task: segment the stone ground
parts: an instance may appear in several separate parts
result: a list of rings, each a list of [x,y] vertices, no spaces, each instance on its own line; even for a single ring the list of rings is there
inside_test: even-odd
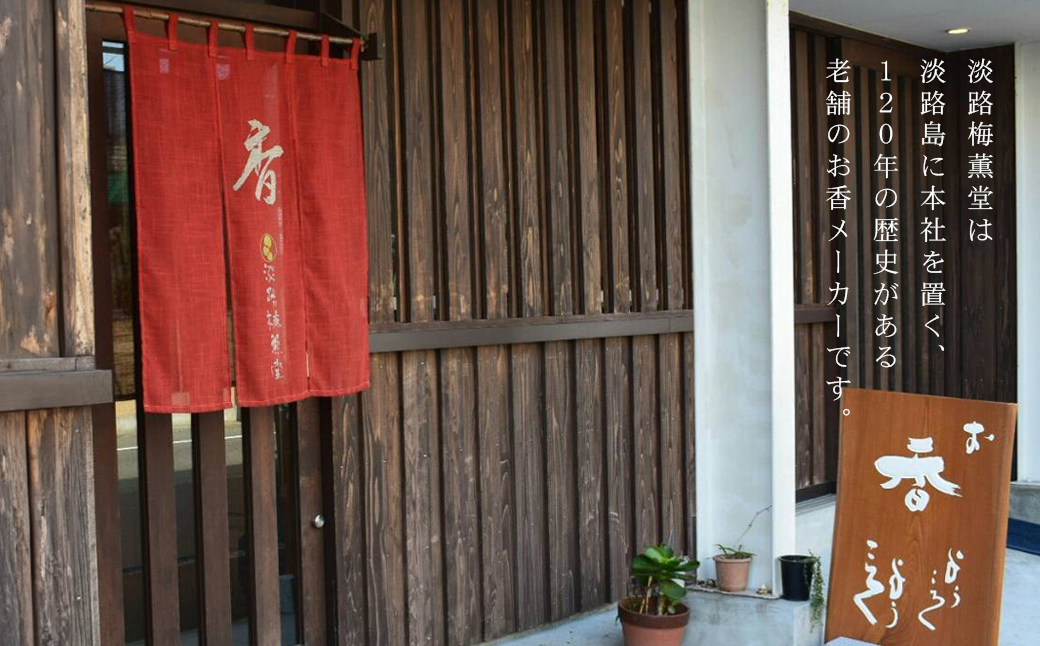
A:
[[[1000,646],[1036,646],[1040,641],[1040,564],[1040,556],[1009,550],[1006,558],[1001,625]],[[612,606],[547,628],[493,642],[494,646],[622,646],[621,629],[615,618],[617,613]]]

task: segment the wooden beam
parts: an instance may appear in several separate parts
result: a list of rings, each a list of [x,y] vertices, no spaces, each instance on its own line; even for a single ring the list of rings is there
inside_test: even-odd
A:
[[[275,428],[273,407],[252,408],[247,411],[243,442],[243,456],[246,473],[247,516],[249,529],[249,578],[250,586],[249,607],[252,646],[280,646],[281,640],[278,547],[275,472]]]
[[[100,643],[95,548],[95,524],[92,467],[92,441],[91,408],[81,407],[68,409],[33,411],[27,414],[27,443],[32,546],[34,618],[37,644],[72,644],[94,646]],[[158,646],[164,643],[152,640],[151,644]],[[3,641],[7,644],[5,624]]]
[[[53,372],[87,371],[94,370],[97,366],[94,356],[79,356],[77,357],[53,357],[20,359],[8,358],[0,358],[0,372],[35,372],[40,371]]]
[[[311,398],[297,403],[296,430],[295,436],[299,486],[299,522],[295,524],[299,531],[298,541],[301,560],[299,579],[301,614],[300,619],[301,629],[300,642],[309,646],[323,646],[328,642],[325,576],[325,536],[327,520],[324,516],[323,488],[322,419],[319,399]]]
[[[29,492],[26,447],[26,415],[22,413],[0,414],[0,481],[3,485],[0,489],[0,552],[0,581],[4,581],[4,594],[0,596],[0,625],[4,626],[4,643],[14,646],[32,646],[34,642],[30,529]]]
[[[94,310],[91,235],[92,230],[88,144],[87,77],[85,10],[83,0],[55,0],[55,58],[57,97],[56,114],[57,120],[58,183],[63,303],[63,355],[68,356],[93,355],[95,350]]]
[[[192,415],[192,445],[195,493],[197,564],[197,575],[199,580],[200,642],[203,646],[232,646],[230,580],[227,473],[223,411]]]
[[[147,642],[156,646],[174,646],[180,643],[179,587],[176,533],[176,511],[172,427],[172,415],[145,413],[139,408],[137,434],[140,475],[141,525],[142,523],[146,627]]]
[[[837,318],[837,311],[835,307],[826,305],[808,304],[795,305],[795,325],[836,322]]]
[[[370,348],[373,353],[429,349],[534,343],[689,332],[693,330],[693,310],[678,310],[644,313],[587,315],[498,319],[478,319],[462,321],[439,321],[435,322],[375,324],[371,327]]]
[[[108,370],[90,370],[92,371],[48,372],[43,371],[0,373],[0,412],[85,406],[103,403],[112,402],[112,373]]]

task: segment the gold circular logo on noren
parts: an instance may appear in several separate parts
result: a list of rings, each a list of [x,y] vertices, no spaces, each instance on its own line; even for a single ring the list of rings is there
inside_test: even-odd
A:
[[[263,233],[261,240],[261,256],[268,262],[273,262],[276,256],[276,252],[275,241],[272,235],[268,233]]]

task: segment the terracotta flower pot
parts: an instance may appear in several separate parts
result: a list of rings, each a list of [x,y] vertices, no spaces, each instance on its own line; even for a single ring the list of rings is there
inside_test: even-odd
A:
[[[717,554],[714,558],[717,572],[717,582],[719,589],[725,592],[740,592],[746,589],[751,558],[731,559]]]
[[[680,646],[690,615],[689,609],[684,605],[680,604],[676,609],[676,614],[662,616],[641,614],[629,609],[628,606],[633,604],[637,607],[641,599],[633,597],[621,601],[618,605],[619,617],[622,623],[625,646]]]

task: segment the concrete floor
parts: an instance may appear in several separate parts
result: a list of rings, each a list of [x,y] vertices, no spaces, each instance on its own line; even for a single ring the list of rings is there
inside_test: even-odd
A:
[[[1036,646],[1040,632],[1040,589],[1040,557],[1010,550],[1006,556],[1001,628],[999,646]],[[492,642],[497,646],[622,646],[621,627],[616,621],[616,610],[611,606],[547,628]]]

